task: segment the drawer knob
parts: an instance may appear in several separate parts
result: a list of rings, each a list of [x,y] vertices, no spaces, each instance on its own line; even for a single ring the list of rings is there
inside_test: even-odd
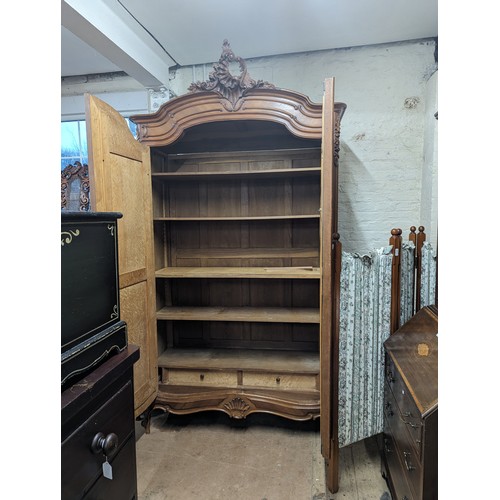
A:
[[[91,448],[94,453],[102,452],[105,456],[109,456],[113,454],[116,450],[118,446],[118,437],[115,433],[111,433],[106,436],[101,431],[94,436],[92,443]]]
[[[279,378],[281,377],[276,377],[276,383],[279,384],[280,384],[281,379]]]
[[[199,378],[200,376],[200,381],[204,381],[205,375],[204,374],[200,374]]]

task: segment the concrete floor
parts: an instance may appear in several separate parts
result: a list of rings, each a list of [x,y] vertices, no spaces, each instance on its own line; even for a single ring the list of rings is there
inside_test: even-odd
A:
[[[325,485],[324,464],[320,449],[319,422],[295,422],[265,414],[253,414],[242,421],[235,420],[220,412],[206,412],[197,414],[182,416],[159,414],[153,416],[149,435],[138,427],[137,454],[138,500],[312,500],[340,499],[357,500],[390,500],[387,486],[380,472],[380,458],[375,439],[369,439],[340,449],[340,490],[334,495],[327,494]]]

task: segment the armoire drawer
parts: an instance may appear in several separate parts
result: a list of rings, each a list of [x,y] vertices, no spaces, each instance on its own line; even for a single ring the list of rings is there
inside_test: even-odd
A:
[[[237,372],[233,370],[222,370],[184,369],[170,369],[164,368],[162,371],[162,382],[167,384],[178,385],[215,386],[218,387],[237,387],[238,383],[238,379]]]
[[[107,459],[111,460],[118,453],[120,449],[134,431],[133,404],[133,391],[132,382],[129,381],[104,405],[93,414],[64,441],[61,446],[61,481],[64,500],[81,498],[83,492],[87,490],[102,472],[102,465],[105,461],[105,457],[102,451],[93,452],[92,446],[97,434],[102,433],[102,438],[116,439],[118,445]],[[116,438],[110,435],[115,434]]]
[[[243,385],[247,387],[262,387],[287,390],[319,390],[317,374],[302,374],[298,373],[290,374],[273,373],[253,372],[245,372],[243,374]]]
[[[407,428],[409,436],[410,436],[418,458],[420,461],[421,455],[422,433],[423,423],[420,417],[420,413],[415,404],[399,372],[395,367],[393,361],[388,357],[386,372],[386,385],[389,386],[400,414],[400,419]]]

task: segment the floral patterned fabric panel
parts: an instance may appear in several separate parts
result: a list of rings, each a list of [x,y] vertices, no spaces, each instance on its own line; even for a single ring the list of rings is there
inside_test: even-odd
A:
[[[384,341],[388,338],[390,330],[392,246],[373,251],[366,255],[343,253],[341,275],[339,353],[339,446],[342,447],[382,432],[383,426]]]
[[[404,324],[414,315],[415,271],[415,244],[411,241],[406,241],[402,243],[400,261],[400,321],[400,325]]]
[[[421,255],[421,277],[420,300],[421,307],[435,304],[435,292],[437,276],[437,255],[431,244],[428,242],[424,242],[422,246]]]

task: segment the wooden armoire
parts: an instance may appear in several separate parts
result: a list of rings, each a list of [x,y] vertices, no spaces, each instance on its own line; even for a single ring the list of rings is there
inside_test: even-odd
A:
[[[297,420],[320,419],[322,451],[326,461],[327,485],[332,492],[338,489],[337,397],[339,281],[341,246],[337,232],[339,127],[346,105],[334,102],[334,78],[325,80],[323,104],[315,104],[302,94],[250,78],[244,60],[236,56],[224,40],[223,52],[206,82],[193,83],[186,94],[168,101],[154,114],[130,117],[138,125],[138,140],[133,138],[123,118],[111,107],[91,95],[86,95],[87,127],[92,208],[98,211],[118,211],[123,213],[119,229],[121,314],[129,329],[129,341],[140,346],[141,357],[134,367],[136,416],[158,409],[178,414],[219,409],[234,418],[243,418],[254,412],[266,412]],[[239,75],[231,74],[231,64],[239,63]]]

